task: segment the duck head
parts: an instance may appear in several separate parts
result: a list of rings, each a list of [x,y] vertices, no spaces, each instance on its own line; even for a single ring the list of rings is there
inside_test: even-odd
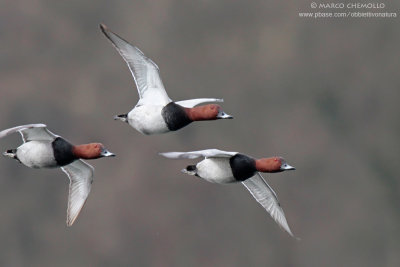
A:
[[[272,157],[268,158],[264,158],[258,159],[255,162],[256,167],[257,171],[262,172],[272,173],[276,172],[280,172],[288,170],[295,170],[295,168],[294,167],[289,165],[282,157]]]
[[[74,146],[73,150],[73,154],[78,158],[85,159],[95,159],[103,157],[112,157],[116,155],[114,154],[109,151],[100,143],[89,143],[91,144],[86,144]]]
[[[222,119],[233,119],[233,116],[226,114],[219,105],[215,104],[207,104],[209,105],[205,105],[192,108],[186,108],[186,112],[189,118],[193,121],[213,120]]]

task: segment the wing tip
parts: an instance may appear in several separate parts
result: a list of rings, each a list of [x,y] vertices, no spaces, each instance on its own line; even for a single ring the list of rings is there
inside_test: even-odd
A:
[[[19,126],[16,127],[24,127],[19,130],[24,130],[34,128],[43,128],[41,127],[47,128],[47,125],[43,123],[37,123],[33,124],[30,124]]]
[[[101,23],[100,22],[99,26],[102,32],[105,33],[105,31],[108,31],[108,28],[105,24]]]
[[[288,224],[286,220],[286,219],[285,217],[285,222],[283,223],[281,223],[277,221],[278,224],[280,228],[284,230],[286,232],[292,237],[296,239],[297,241],[301,241],[301,239],[293,234],[293,233]]]
[[[47,128],[47,125],[42,123],[36,123],[32,124],[28,124],[17,126],[0,131],[0,138],[2,138],[11,134],[17,132],[21,133],[21,131],[33,128]]]
[[[171,154],[172,153],[174,152],[161,152],[157,154],[159,154],[159,155],[164,157],[169,158]]]
[[[68,207],[67,214],[67,218],[66,223],[67,227],[71,227],[79,216],[83,208],[86,203],[87,199],[83,202],[83,204],[82,205],[77,212],[72,212],[72,213],[76,213],[77,214],[72,217],[71,215],[71,212],[69,208]]]
[[[110,34],[114,33],[105,25],[106,24],[100,23],[99,26],[103,34],[114,44],[114,43],[111,38]]]
[[[66,222],[67,227],[70,227],[74,224],[76,217],[74,218],[70,218],[68,214]]]
[[[20,127],[32,128],[39,127],[47,127],[47,125],[43,123],[35,123],[31,124],[21,125]]]
[[[296,239],[298,239],[292,232],[290,228],[288,226],[288,229],[287,229],[283,227],[282,226],[283,230],[284,230],[292,237]]]

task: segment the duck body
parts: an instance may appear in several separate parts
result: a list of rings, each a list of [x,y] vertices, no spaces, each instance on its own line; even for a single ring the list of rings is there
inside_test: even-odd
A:
[[[127,114],[127,121],[129,125],[141,133],[146,135],[155,134],[160,134],[165,133],[170,131],[162,115],[162,111],[165,106],[157,105],[140,105],[142,106],[137,106],[133,109]]]
[[[164,106],[160,105],[139,105],[137,106],[127,114],[127,121],[129,125],[143,134],[147,135],[154,134],[160,134],[165,133],[171,131],[175,131],[180,129],[191,123],[192,121],[187,114],[185,108],[179,105],[174,102],[171,102]]]
[[[196,176],[204,179],[209,182],[222,184],[225,183],[232,183],[237,182],[233,175],[228,158],[208,158],[201,161],[195,165],[191,165],[186,168],[188,171],[190,170],[194,172]]]
[[[161,79],[158,66],[152,60],[148,58],[136,47],[132,45],[108,29],[105,25],[101,24],[100,27],[105,36],[107,37],[128,65],[135,82],[139,96],[139,100],[136,106],[129,113],[116,116],[113,118],[126,122],[136,130],[145,135],[160,134],[181,129],[194,121],[225,119],[232,119],[233,117],[223,112],[220,106],[213,104],[205,105],[197,107],[195,106],[208,102],[223,102],[223,99],[211,98],[202,98],[173,102],[169,97],[165,89]]]
[[[57,137],[52,141],[31,141],[24,143],[16,149],[16,158],[23,164],[28,167],[33,168],[55,168],[65,166],[69,164],[78,159],[73,153],[73,145],[61,137]]]
[[[206,158],[195,165],[195,169],[192,167],[188,167],[198,176],[210,182],[217,183],[234,183],[241,182],[253,176],[257,171],[254,164],[255,160],[252,158],[243,154],[239,153],[235,155],[228,158],[226,157],[214,157]]]
[[[52,142],[48,141],[31,141],[23,144],[16,149],[16,159],[26,166],[32,168],[53,168],[60,167],[55,159],[54,155],[54,151],[52,146]]]

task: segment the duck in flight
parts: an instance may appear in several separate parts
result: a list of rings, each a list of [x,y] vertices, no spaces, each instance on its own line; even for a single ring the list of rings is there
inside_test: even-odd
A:
[[[240,153],[223,151],[216,149],[209,149],[205,150],[188,152],[172,152],[160,153],[163,157],[174,159],[188,159],[205,158],[195,165],[190,165],[181,171],[190,175],[194,175],[210,182],[223,184],[240,182],[249,190],[252,195],[271,216],[277,223],[283,229],[292,236],[293,236],[285,217],[283,210],[281,207],[276,194],[273,190],[263,178],[259,172],[271,173],[280,172],[288,170],[295,170],[294,166],[290,166],[282,157],[276,157],[256,159]]]
[[[223,99],[209,98],[201,98],[174,102],[168,97],[161,79],[158,66],[150,59],[145,56],[138,48],[132,45],[108,29],[104,24],[100,24],[101,30],[110,41],[122,57],[126,62],[133,76],[139,95],[139,100],[135,107],[128,113],[115,116],[116,120],[124,121],[141,133],[146,135],[166,133],[166,132],[179,130],[192,122],[197,121],[224,119],[232,119],[233,117],[225,113],[219,105],[213,104],[198,106],[197,105],[209,102],[223,102]]]
[[[70,180],[67,213],[67,226],[71,226],[74,223],[86,201],[92,186],[94,168],[81,159],[95,159],[103,157],[110,157],[115,155],[107,150],[101,143],[93,143],[74,146],[63,138],[54,134],[47,129],[45,124],[28,124],[7,129],[0,132],[0,139],[18,131],[21,135],[24,143],[16,149],[9,149],[2,155],[15,159],[26,166],[32,168],[60,168],[66,173]]]

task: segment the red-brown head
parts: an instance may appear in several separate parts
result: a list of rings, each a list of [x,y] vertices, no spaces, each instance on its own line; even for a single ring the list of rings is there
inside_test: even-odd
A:
[[[233,119],[233,117],[225,113],[219,105],[215,104],[207,104],[209,105],[205,105],[192,108],[185,108],[187,114],[189,118],[193,121],[211,120],[224,119]]]
[[[89,143],[91,144],[86,144],[74,146],[73,150],[73,154],[78,158],[85,159],[97,159],[97,158],[114,156],[116,155],[110,152],[100,143]]]
[[[256,167],[257,171],[262,172],[272,173],[277,172],[281,172],[287,170],[295,170],[295,168],[286,163],[286,161],[281,157],[271,157],[269,158],[265,158],[257,159],[255,165],[256,163]]]

